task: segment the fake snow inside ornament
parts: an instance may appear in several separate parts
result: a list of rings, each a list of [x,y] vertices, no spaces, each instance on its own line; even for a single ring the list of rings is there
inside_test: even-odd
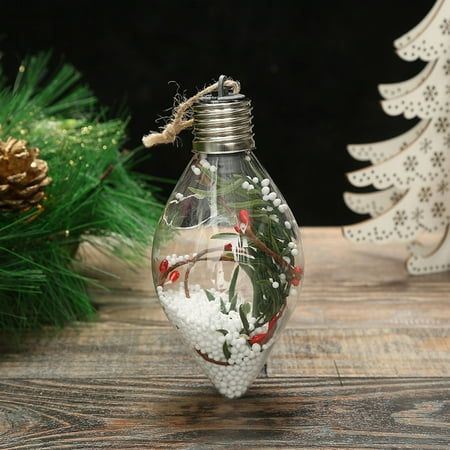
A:
[[[205,373],[223,395],[229,398],[241,397],[260,372],[289,317],[298,299],[303,275],[303,255],[297,223],[281,194],[253,153],[254,146],[250,100],[240,93],[238,83],[221,76],[219,81],[177,107],[172,120],[162,132],[144,137],[143,142],[148,146],[173,140],[178,132],[192,124],[184,116],[192,106],[194,134],[193,149],[194,155],[170,197],[154,237],[152,260],[154,281],[159,299],[169,319],[177,328],[187,346]]]
[[[449,104],[450,84],[450,0],[439,0],[425,18],[416,27],[394,42],[397,53],[404,60],[411,61],[419,58],[428,62],[424,69],[416,76],[404,82],[380,85],[379,90],[384,99],[382,103],[383,110],[390,115],[404,115],[406,119],[419,118],[419,122],[409,130],[397,137],[376,143],[349,146],[348,151],[355,159],[372,162],[372,166],[348,174],[349,181],[356,187],[372,186],[379,191],[368,193],[344,193],[344,199],[348,207],[358,213],[371,215],[372,219],[343,228],[344,235],[352,241],[382,243],[393,241],[407,242],[411,255],[407,262],[407,269],[412,274],[424,274],[450,270],[450,108]],[[428,234],[436,235],[436,242],[428,248],[418,243],[416,239]]]

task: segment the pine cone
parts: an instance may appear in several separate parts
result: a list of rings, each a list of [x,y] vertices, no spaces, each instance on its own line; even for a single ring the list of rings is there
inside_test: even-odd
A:
[[[44,196],[44,188],[51,183],[51,178],[47,176],[48,170],[48,166],[46,162],[38,158],[40,152],[38,148],[27,148],[25,140],[19,140],[9,137],[6,142],[0,140],[0,208],[10,210],[20,210],[24,211],[39,203]]]

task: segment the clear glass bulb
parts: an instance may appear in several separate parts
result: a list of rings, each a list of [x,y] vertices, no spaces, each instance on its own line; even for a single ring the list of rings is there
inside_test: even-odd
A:
[[[170,197],[154,237],[152,260],[153,276],[158,296],[167,316],[180,332],[184,342],[211,381],[224,396],[234,398],[242,396],[260,372],[297,302],[303,275],[303,255],[298,226],[282,195],[252,152],[209,154],[195,153]]]

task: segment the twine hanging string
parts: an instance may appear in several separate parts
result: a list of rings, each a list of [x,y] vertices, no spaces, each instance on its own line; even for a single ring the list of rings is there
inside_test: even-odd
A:
[[[187,99],[175,106],[172,115],[171,120],[164,126],[160,132],[153,132],[143,137],[142,141],[145,147],[150,148],[162,144],[174,143],[179,133],[184,130],[193,126],[193,119],[189,117],[189,113],[192,107],[201,97],[217,90],[220,83],[216,82],[203,89],[193,96]],[[231,79],[224,80],[224,86],[231,89],[234,94],[240,93],[240,83]]]

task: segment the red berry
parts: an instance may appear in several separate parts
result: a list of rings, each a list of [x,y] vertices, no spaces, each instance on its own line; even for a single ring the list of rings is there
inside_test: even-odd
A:
[[[239,218],[240,222],[244,224],[244,225],[248,225],[250,222],[250,218],[249,214],[247,210],[243,209],[244,210],[240,210],[239,214]]]
[[[224,245],[224,250],[227,251],[232,251],[232,244],[230,243]]]
[[[275,314],[270,320],[268,324],[268,330],[271,331],[272,329],[276,327],[277,322],[279,318],[278,314]]]
[[[293,270],[294,270],[295,273],[301,274],[303,271],[301,267],[297,266],[295,266]]]
[[[166,272],[169,266],[169,263],[167,259],[163,259],[165,260],[162,260],[159,267],[159,271],[162,273]]]
[[[292,285],[297,286],[299,285],[300,281],[301,280],[297,278],[293,278],[291,281]]]
[[[180,276],[180,272],[175,270],[176,271],[172,271],[169,276],[170,281],[174,282],[177,281]]]
[[[239,224],[236,224],[234,227],[235,231],[238,233],[242,232],[241,231]]]
[[[251,337],[249,340],[250,345],[256,344],[254,343],[260,344],[264,343],[265,340],[267,336],[267,333],[261,333]]]

